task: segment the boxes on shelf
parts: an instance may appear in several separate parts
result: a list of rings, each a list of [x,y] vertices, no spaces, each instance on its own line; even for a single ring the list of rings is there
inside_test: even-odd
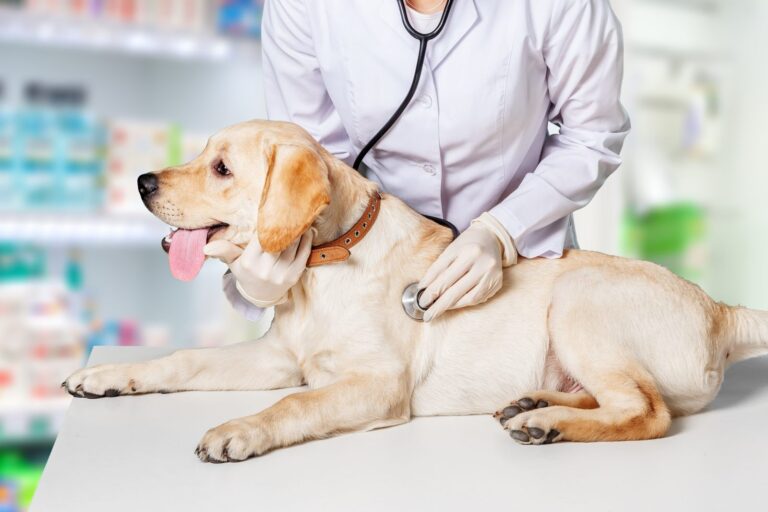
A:
[[[139,174],[188,161],[198,155],[205,145],[206,137],[185,133],[177,126],[166,122],[120,120],[101,121],[84,109],[86,93],[81,87],[39,84],[33,82],[24,87],[25,105],[15,111],[2,106],[3,89],[0,83],[0,211],[13,212],[43,211],[91,213],[103,211],[114,214],[147,214],[137,194],[136,179]]]
[[[136,179],[140,174],[165,167],[171,160],[171,148],[174,139],[178,137],[178,130],[166,124],[136,121],[126,121],[114,120],[109,122],[108,127],[107,186],[106,210],[113,214],[130,214],[143,213],[147,210],[143,206],[137,191]]]
[[[224,34],[235,36],[259,38],[261,34],[261,25],[264,0],[223,0],[218,3],[217,16],[218,31]]]
[[[138,323],[128,320],[101,320],[97,318],[95,302],[83,285],[82,269],[78,253],[73,251],[68,254],[59,275],[50,275],[44,252],[36,247],[6,243],[0,245],[0,331],[3,335],[0,345],[0,446],[12,443],[34,441],[51,441],[55,436],[69,400],[60,385],[65,378],[82,366],[88,351],[95,345],[140,345],[146,339],[155,346],[167,344],[168,330],[159,326],[149,326],[145,332]]]
[[[94,210],[102,201],[105,134],[103,124],[84,110],[85,92],[80,88],[57,89],[51,92],[51,100],[56,112],[54,120],[55,124],[54,129],[57,133],[55,150],[57,165],[58,202],[63,209],[78,210]]]
[[[5,101],[6,93],[4,84],[0,81],[0,205],[6,205],[5,207],[0,206],[0,209],[10,209],[14,206],[10,203],[15,199],[14,184],[15,186],[13,137],[14,130],[12,114]]]
[[[0,348],[0,445],[29,440],[51,440],[57,432],[69,399],[60,388],[60,382],[81,365],[83,357],[83,323],[74,314],[74,293],[66,288],[63,283],[44,279],[45,271],[44,257],[39,249],[3,244],[0,248],[0,330],[4,336]]]
[[[44,278],[46,270],[42,250],[33,247],[4,244],[0,246],[0,332],[4,332],[0,353],[0,410],[10,402],[22,402],[29,399],[41,400],[62,397],[59,387],[61,379],[80,365],[83,355],[83,339],[84,330],[80,301],[76,300],[77,291],[70,289],[61,281],[51,281]],[[0,440],[4,433],[0,424]]]
[[[31,210],[92,211],[102,202],[104,147],[104,132],[102,124],[84,109],[85,91],[77,86],[53,86],[30,82],[24,90],[25,105],[15,111],[5,108],[0,113],[0,209],[7,211]]]
[[[72,0],[27,0],[23,3],[27,11],[37,15],[56,16],[84,20],[94,20],[137,25],[143,27],[165,30],[179,30],[197,33],[204,33],[216,31],[231,36],[259,37],[264,0]]]
[[[113,214],[139,214],[143,215],[147,213],[138,194],[136,180],[140,174],[157,170],[191,160],[198,155],[205,146],[206,138],[195,134],[184,134],[178,126],[165,123],[138,121],[114,120],[109,123],[109,136],[107,164],[107,189],[106,212]]]
[[[24,4],[27,10],[36,14],[65,16],[75,18],[101,20],[124,23],[134,23],[149,27],[168,28],[191,30],[203,30],[213,3],[209,0],[27,0]]]
[[[139,23],[154,26],[197,31],[203,31],[207,29],[207,20],[209,20],[212,6],[209,0],[141,0],[136,2],[137,6],[136,18]]]

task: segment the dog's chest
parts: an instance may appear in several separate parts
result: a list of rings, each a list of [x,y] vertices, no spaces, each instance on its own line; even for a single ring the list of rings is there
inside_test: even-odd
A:
[[[401,365],[406,356],[402,351],[405,341],[403,333],[394,333],[391,319],[400,317],[402,311],[395,311],[391,303],[396,302],[386,285],[371,282],[352,268],[338,269],[329,268],[330,272],[317,272],[296,295],[292,304],[278,309],[274,327],[279,330],[281,339],[288,343],[298,360],[306,382],[311,387],[320,387],[334,381],[344,374],[361,367],[385,368],[394,365]],[[405,324],[408,320],[403,316],[402,320]]]

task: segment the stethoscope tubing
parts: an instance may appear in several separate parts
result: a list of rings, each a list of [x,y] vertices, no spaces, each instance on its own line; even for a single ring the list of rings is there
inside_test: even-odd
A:
[[[445,8],[438,24],[431,32],[424,34],[416,30],[412,25],[409,19],[404,0],[398,0],[399,10],[403,24],[407,32],[419,42],[419,48],[416,66],[410,87],[405,97],[393,114],[375,135],[363,148],[354,161],[353,168],[359,170],[364,158],[393,127],[410,103],[417,90],[420,81],[429,41],[435,38],[441,33],[445,26],[453,4],[453,0],[447,0]],[[412,283],[403,291],[402,302],[403,308],[407,316],[417,321],[422,321],[426,310],[419,304],[419,299],[423,290],[418,289],[418,283]],[[435,222],[451,229],[454,237],[458,236],[458,230],[450,222],[432,217],[427,217]]]
[[[367,155],[389,131],[401,116],[413,98],[418,87],[429,42],[440,34],[445,26],[453,4],[453,0],[448,0],[437,27],[428,33],[424,34],[416,30],[410,22],[404,0],[398,0],[399,10],[403,24],[409,34],[419,41],[419,49],[414,76],[407,94],[395,112],[367,144],[363,148],[354,161],[353,168],[359,170],[363,160]]]

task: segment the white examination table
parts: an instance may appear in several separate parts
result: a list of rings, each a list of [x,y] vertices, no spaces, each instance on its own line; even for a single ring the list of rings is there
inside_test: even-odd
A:
[[[727,373],[722,393],[706,412],[674,421],[668,438],[643,442],[517,446],[490,416],[419,418],[406,425],[362,434],[352,434],[284,449],[238,464],[204,464],[192,453],[205,430],[227,420],[257,412],[292,391],[255,392],[187,393],[72,401],[32,505],[32,512],[131,512],[326,511],[558,511],[733,511],[768,510],[768,358],[738,364]],[[168,351],[144,348],[96,348],[89,363],[140,361],[161,355]]]

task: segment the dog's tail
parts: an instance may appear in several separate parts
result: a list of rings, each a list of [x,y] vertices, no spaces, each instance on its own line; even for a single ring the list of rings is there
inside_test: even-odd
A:
[[[726,316],[725,331],[724,333],[729,352],[729,362],[733,363],[762,355],[768,354],[768,311],[761,311],[740,307],[729,307],[725,308]]]

